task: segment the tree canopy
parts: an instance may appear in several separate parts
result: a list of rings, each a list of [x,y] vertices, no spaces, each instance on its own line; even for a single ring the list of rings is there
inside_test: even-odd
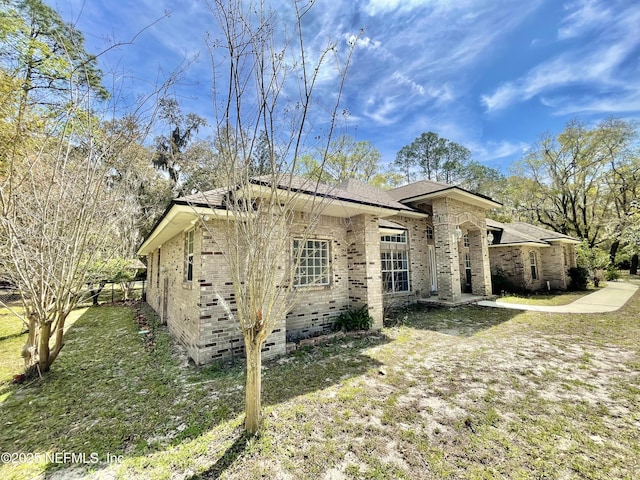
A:
[[[393,165],[394,170],[403,176],[406,183],[424,179],[456,185],[474,192],[497,197],[501,197],[504,176],[497,170],[472,160],[470,150],[457,143],[442,137],[433,132],[425,132],[416,138],[412,143],[401,148],[397,155]]]
[[[615,119],[607,119],[592,127],[577,120],[570,121],[558,135],[545,134],[514,168],[515,175],[511,178],[513,199],[513,211],[517,217],[533,221],[551,229],[586,240],[592,246],[607,242],[614,244],[622,239],[633,225],[633,202],[640,192],[640,154],[636,125],[631,122]]]

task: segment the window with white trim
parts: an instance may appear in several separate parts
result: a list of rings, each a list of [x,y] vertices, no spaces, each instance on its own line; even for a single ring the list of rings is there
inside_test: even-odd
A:
[[[537,257],[536,252],[532,251],[530,251],[529,256],[531,272],[531,276],[533,280],[537,280],[539,275],[538,276],[537,261]]]
[[[194,252],[194,243],[195,231],[191,230],[186,234],[185,243],[185,281],[189,282],[193,281]]]
[[[297,263],[295,271],[294,282],[294,286],[318,286],[329,285],[329,272],[330,268],[329,249],[329,241],[325,240],[303,240],[293,239],[293,258]]]
[[[471,256],[469,252],[466,252],[464,257],[465,269],[470,270],[471,270]]]
[[[426,231],[426,236],[427,240],[432,240],[434,239],[433,228],[432,226],[428,225],[427,224]]]
[[[382,235],[381,238],[381,242],[388,243],[397,243],[406,244],[407,242],[406,231],[402,231],[401,233],[391,234]]]
[[[405,292],[409,291],[408,251],[402,251],[381,251],[381,268],[383,288],[385,292],[389,293],[398,292]]]
[[[463,237],[463,246],[465,247],[469,247],[470,245],[469,238],[469,234],[467,233],[465,233]]]

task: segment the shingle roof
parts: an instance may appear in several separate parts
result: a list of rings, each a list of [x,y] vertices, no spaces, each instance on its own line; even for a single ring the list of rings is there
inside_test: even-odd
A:
[[[576,238],[557,232],[534,225],[522,222],[514,222],[509,224],[514,229],[518,231],[545,241],[562,240],[568,240],[579,241]]]
[[[498,234],[494,235],[495,239],[493,245],[505,245],[527,243],[534,243],[542,245],[549,245],[549,241],[558,240],[570,240],[577,241],[575,238],[556,232],[522,222],[506,223],[498,222],[487,218],[486,223],[489,228],[495,228],[501,230]]]
[[[294,191],[329,198],[401,211],[414,212],[415,209],[394,200],[384,191],[373,186],[354,180],[350,180],[338,186],[332,186],[299,176],[284,175],[276,179],[279,188],[286,189],[290,188]],[[214,190],[181,197],[174,200],[175,203],[217,207],[222,208],[224,204],[224,197],[227,192],[226,188],[219,188]],[[258,185],[271,185],[273,177],[269,175],[251,178],[251,183]]]
[[[416,182],[389,190],[388,195],[395,200],[400,201],[428,194],[455,188],[453,185],[427,180],[423,180]]]
[[[427,180],[422,180],[417,182],[412,183],[387,191],[391,198],[401,202],[408,202],[414,199],[440,192],[450,191],[466,195],[480,199],[484,202],[488,201],[494,204],[494,206],[498,206],[500,202],[497,202],[488,196],[470,191],[458,186],[444,183]]]
[[[387,193],[375,187],[364,184],[355,180],[350,180],[340,185],[336,186],[329,185],[310,179],[304,177],[289,175],[283,175],[277,179],[278,187],[286,189],[290,188],[295,191],[328,198],[343,200],[351,202],[397,210],[410,211],[415,211],[413,208],[398,202],[387,195]],[[251,179],[251,183],[270,185],[273,179],[272,176],[263,176]]]
[[[290,188],[294,191],[323,197],[396,210],[410,212],[415,212],[416,210],[391,198],[388,193],[374,186],[352,179],[348,180],[337,186],[328,185],[304,177],[288,175],[283,175],[277,178],[277,184],[279,188],[284,189]],[[229,189],[223,188],[217,189],[176,198],[173,203],[206,206],[224,208],[224,198]],[[251,178],[250,182],[257,185],[270,185],[273,180],[272,176],[268,175]]]
[[[227,192],[227,188],[219,188],[216,189],[176,198],[173,202],[180,204],[184,204],[204,206],[210,206],[214,208],[221,208],[224,204],[224,197]]]

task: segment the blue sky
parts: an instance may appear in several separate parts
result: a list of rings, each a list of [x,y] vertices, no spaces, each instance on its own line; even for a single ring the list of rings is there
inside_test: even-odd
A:
[[[640,2],[635,0],[317,0],[305,27],[317,43],[333,37],[344,44],[363,28],[348,76],[343,105],[350,113],[348,133],[360,140],[370,140],[382,153],[384,163],[393,161],[398,150],[424,131],[433,131],[470,149],[474,159],[505,172],[543,132],[559,133],[569,119],[579,118],[591,124],[609,116],[635,120],[640,118]],[[46,0],[85,34],[88,51],[99,52],[114,41],[126,42],[146,26],[132,45],[118,47],[100,58],[102,70],[125,75],[132,90],[143,92],[184,62],[193,62],[174,92],[185,111],[211,118],[211,66],[205,43],[206,31],[215,35],[215,22],[203,0],[137,0],[131,3],[118,0]],[[280,1],[271,3],[281,13]],[[170,15],[152,24],[169,11]]]

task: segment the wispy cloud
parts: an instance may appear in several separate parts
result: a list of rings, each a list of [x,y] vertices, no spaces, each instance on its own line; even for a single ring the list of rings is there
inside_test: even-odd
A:
[[[350,92],[350,101],[367,105],[366,112],[375,112],[369,116],[371,121],[388,123],[390,118],[407,118],[428,109],[432,116],[438,116],[438,109],[450,108],[451,103],[465,96],[473,87],[473,69],[479,66],[484,58],[491,55],[491,46],[517,27],[528,15],[540,5],[540,0],[529,2],[517,9],[507,9],[504,1],[482,2],[467,0],[452,2],[441,0],[411,1],[374,1],[365,2],[364,10],[369,16],[364,18],[366,34],[358,44],[358,51],[353,64],[351,81],[375,93],[376,108],[371,103],[371,95],[365,96],[355,90]],[[389,111],[391,107],[397,108],[396,112]]]
[[[505,158],[520,158],[529,148],[529,144],[525,143],[518,143],[506,140],[501,141],[490,141],[483,143],[478,143],[473,141],[466,143],[467,147],[471,150],[473,159],[482,163],[492,163]]]
[[[503,83],[492,93],[481,96],[481,101],[489,112],[504,109],[514,104],[526,101],[541,95],[551,95],[565,87],[589,86],[597,93],[608,88],[624,89],[632,74],[625,70],[625,63],[635,54],[640,43],[640,38],[637,34],[637,26],[640,21],[640,8],[636,5],[618,13],[615,20],[606,25],[598,24],[602,28],[606,28],[606,33],[596,39],[586,38],[583,44],[564,51],[553,58],[534,67],[524,76],[516,80]],[[587,25],[592,26],[598,17],[597,12],[603,13],[600,21],[610,18],[608,7],[598,8],[602,5],[595,1],[579,1],[580,9],[564,18],[562,36],[568,38],[585,32]]]
[[[576,0],[565,5],[565,9],[570,12],[563,20],[558,31],[558,38],[563,39],[568,39],[578,37],[591,30],[606,24],[612,20],[611,2],[604,3],[600,0]]]

